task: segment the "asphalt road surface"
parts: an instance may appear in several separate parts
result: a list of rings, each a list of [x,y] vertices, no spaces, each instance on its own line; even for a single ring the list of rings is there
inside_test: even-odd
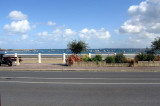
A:
[[[128,72],[130,73],[124,72],[120,72],[122,73],[116,72],[111,73],[109,72],[32,72],[0,71],[0,86],[1,102],[2,106],[160,106],[160,73],[148,72],[149,73],[143,72],[138,73]]]

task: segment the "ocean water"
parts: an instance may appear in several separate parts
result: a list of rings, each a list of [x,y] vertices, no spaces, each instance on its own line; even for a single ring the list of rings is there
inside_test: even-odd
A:
[[[86,54],[90,53],[95,54],[112,54],[116,53],[119,54],[117,53],[132,54],[137,54],[145,51],[145,49],[141,48],[108,48],[104,49],[88,49],[87,51],[83,52],[82,53],[82,54]],[[0,54],[16,54],[14,53],[21,54],[39,54],[37,53],[46,54],[62,54],[64,53],[69,54],[73,53],[69,50],[67,49],[37,49],[33,50],[12,50],[0,51]]]

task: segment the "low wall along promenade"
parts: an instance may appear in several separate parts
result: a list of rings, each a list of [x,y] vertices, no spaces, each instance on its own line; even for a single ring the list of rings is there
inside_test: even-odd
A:
[[[72,65],[70,66],[75,67],[128,67],[131,65],[128,63],[113,63],[99,62],[76,62]]]
[[[160,67],[160,61],[138,61],[138,66],[147,67],[147,66],[150,67]]]
[[[138,63],[130,64],[132,63],[107,63],[104,61],[102,62],[76,62],[72,65],[70,66],[75,67],[160,67],[160,61],[138,61]]]

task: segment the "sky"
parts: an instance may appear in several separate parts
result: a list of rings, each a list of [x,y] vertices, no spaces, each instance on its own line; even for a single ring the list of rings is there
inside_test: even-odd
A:
[[[90,48],[143,48],[150,47],[151,43],[155,38],[160,37],[160,0],[0,0],[0,48],[5,49],[63,49],[67,48],[68,43],[74,40],[81,40],[86,42]]]

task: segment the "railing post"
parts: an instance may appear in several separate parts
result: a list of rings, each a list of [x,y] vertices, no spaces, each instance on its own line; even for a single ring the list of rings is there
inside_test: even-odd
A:
[[[19,58],[20,57],[17,57],[16,62],[16,66],[20,65]]]
[[[15,53],[14,56],[15,57],[17,58],[17,53]],[[16,61],[13,63],[18,63]]]
[[[38,53],[38,63],[41,63],[41,53]]]
[[[15,52],[14,57],[17,57],[17,53],[16,54]]]
[[[63,54],[63,62],[65,65],[66,61],[66,56],[64,52]]]
[[[91,58],[91,53],[89,53],[89,57]]]

